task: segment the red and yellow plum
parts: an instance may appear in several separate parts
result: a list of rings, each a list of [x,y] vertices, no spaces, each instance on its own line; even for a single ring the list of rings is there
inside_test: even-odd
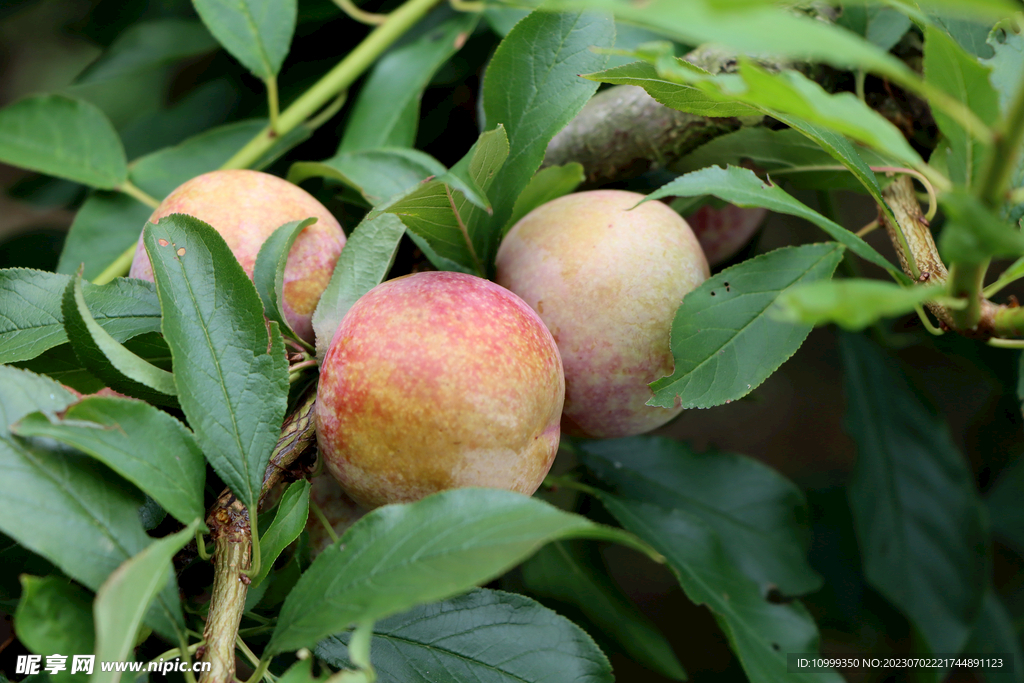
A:
[[[322,363],[316,411],[318,445],[327,467],[347,494],[366,507],[417,500],[437,491],[475,485],[533,494],[551,466],[558,446],[564,390],[562,364],[553,338],[536,313],[516,295],[492,282],[470,275],[448,272],[420,272],[383,283],[359,299],[342,320]]]
[[[653,201],[632,209],[644,196],[620,190],[599,190],[568,195],[544,204],[522,218],[507,234],[497,253],[497,282],[518,294],[536,310],[555,338],[564,363],[566,394],[562,425],[566,434],[601,438],[626,436],[646,432],[667,422],[681,411],[645,405],[652,395],[648,383],[672,373],[675,364],[669,346],[671,324],[683,297],[707,278],[710,270],[703,251],[686,221],[666,205]]]
[[[214,227],[223,238],[250,278],[261,246],[276,229],[287,222],[315,217],[317,222],[305,228],[292,245],[285,267],[283,309],[288,323],[297,334],[307,341],[313,341],[312,314],[331,277],[336,262],[345,243],[345,235],[339,223],[327,209],[311,195],[297,186],[273,175],[251,170],[222,170],[203,174],[182,184],[163,200],[149,219],[155,223],[168,214],[181,213],[196,217]],[[152,267],[140,237],[129,276],[154,281]]]
[[[720,207],[705,204],[687,218],[688,223],[694,231],[710,265],[715,266],[726,262],[738,253],[751,239],[760,227],[768,213],[766,209],[758,207],[750,208],[743,208],[730,204]]]

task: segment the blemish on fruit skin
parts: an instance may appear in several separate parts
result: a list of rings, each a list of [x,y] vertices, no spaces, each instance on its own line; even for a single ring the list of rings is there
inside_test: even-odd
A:
[[[182,248],[179,248],[176,252],[178,256],[184,256],[186,252],[186,250],[183,246]]]
[[[168,246],[169,242],[165,239],[161,238],[158,241],[159,246],[163,247]]]

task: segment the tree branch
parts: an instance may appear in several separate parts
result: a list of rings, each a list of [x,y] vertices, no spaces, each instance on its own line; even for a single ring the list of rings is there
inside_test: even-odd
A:
[[[215,571],[210,608],[204,632],[205,647],[202,661],[212,662],[211,670],[202,674],[199,683],[233,683],[235,671],[235,645],[250,580],[246,574],[251,565],[252,541],[249,514],[245,506],[226,488],[207,517],[207,522],[214,544],[214,563]],[[261,504],[269,492],[289,474],[291,467],[315,438],[314,409],[316,394],[314,390],[286,420],[265,472],[260,498]]]
[[[882,213],[881,220],[896,251],[902,270],[913,278],[913,272],[899,235],[901,231],[920,271],[919,282],[933,284],[946,284],[951,276],[940,257],[927,220],[924,215],[909,176],[898,176],[883,192],[883,196],[895,215],[899,225],[895,225]],[[940,304],[931,302],[925,305],[945,328],[954,330],[965,336],[987,340],[994,336],[1005,336],[1016,337],[1024,333],[1024,316],[1013,311],[1024,310],[995,304],[979,296],[977,300],[978,321],[975,326],[966,328],[959,324],[960,319],[956,312]]]
[[[648,171],[667,167],[714,138],[739,129],[743,125],[739,118],[710,118],[677,111],[659,103],[638,86],[620,85],[596,94],[569,124],[550,141],[543,163],[544,167],[575,162],[583,164],[586,186],[593,187],[638,176]]]

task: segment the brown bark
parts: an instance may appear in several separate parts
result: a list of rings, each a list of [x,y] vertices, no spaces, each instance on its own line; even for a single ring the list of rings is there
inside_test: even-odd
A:
[[[931,284],[946,284],[949,276],[947,269],[940,257],[927,220],[922,211],[910,177],[905,175],[896,178],[882,193],[900,225],[895,225],[881,213],[881,220],[896,251],[902,269],[909,277],[916,277],[900,236],[901,231],[917,267],[917,282]],[[939,304],[932,302],[925,304],[945,328],[973,338],[988,339],[994,336],[1019,336],[1020,332],[1015,332],[1014,327],[1017,323],[1017,314],[1007,315],[1006,311],[1016,310],[981,299],[981,320],[976,328],[969,330],[957,329],[950,310]]]
[[[585,186],[593,187],[638,176],[647,171],[665,168],[700,146],[721,135],[739,129],[742,124],[738,118],[710,118],[673,110],[659,103],[638,86],[619,85],[595,95],[571,122],[550,141],[543,164],[549,166],[578,162],[584,166]]]
[[[251,566],[252,537],[248,509],[226,488],[207,517],[207,522],[214,545],[214,581],[209,612],[204,632],[205,644],[201,661],[212,662],[211,670],[202,674],[199,683],[233,683],[235,671],[235,644],[250,581],[247,573]],[[265,472],[260,498],[261,503],[272,488],[287,478],[299,478],[292,471],[293,466],[315,438],[314,411],[316,393],[311,392],[297,410],[286,420]]]
[[[251,567],[251,548],[252,544],[248,512],[245,507],[230,491],[225,491],[220,497],[217,504],[208,516],[207,521],[214,543],[214,561],[215,571],[213,589],[209,613],[204,632],[205,647],[202,661],[212,662],[211,670],[202,673],[199,683],[233,683],[235,671],[235,641],[244,608],[249,580],[245,573]]]

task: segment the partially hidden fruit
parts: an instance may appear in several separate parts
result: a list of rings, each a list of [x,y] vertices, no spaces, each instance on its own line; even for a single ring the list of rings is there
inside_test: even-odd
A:
[[[687,218],[688,223],[694,231],[710,265],[715,266],[726,262],[737,254],[751,239],[760,227],[768,213],[766,209],[758,207],[744,208],[729,204],[722,207],[716,207],[705,204]]]
[[[673,372],[674,360],[669,345],[672,322],[683,297],[708,277],[709,268],[698,241],[685,221],[675,211],[655,200],[632,209],[644,196],[619,190],[597,190],[564,196],[535,209],[511,228],[497,254],[497,282],[518,294],[537,311],[557,341],[565,369],[566,395],[562,426],[567,434],[603,438],[633,435],[657,428],[681,411],[645,405],[653,394],[647,384]]]
[[[532,494],[539,486],[554,460],[560,436],[559,423],[564,394],[562,366],[553,338],[536,314],[519,297],[487,280],[456,272],[423,272],[382,283],[361,298],[342,319],[321,367],[316,412],[318,445],[328,469],[352,498],[366,507],[416,500],[440,490],[472,486],[497,488]]]
[[[224,239],[250,279],[260,247],[277,228],[288,222],[314,217],[318,220],[303,230],[292,246],[285,266],[283,308],[287,322],[298,335],[309,342],[313,341],[312,314],[331,277],[336,262],[345,243],[345,235],[339,223],[327,209],[311,195],[297,186],[273,175],[251,170],[221,170],[200,175],[181,185],[163,200],[149,219],[153,224],[169,214],[180,213],[196,217],[212,226]],[[131,277],[154,281],[152,267],[140,237],[130,272]]]

